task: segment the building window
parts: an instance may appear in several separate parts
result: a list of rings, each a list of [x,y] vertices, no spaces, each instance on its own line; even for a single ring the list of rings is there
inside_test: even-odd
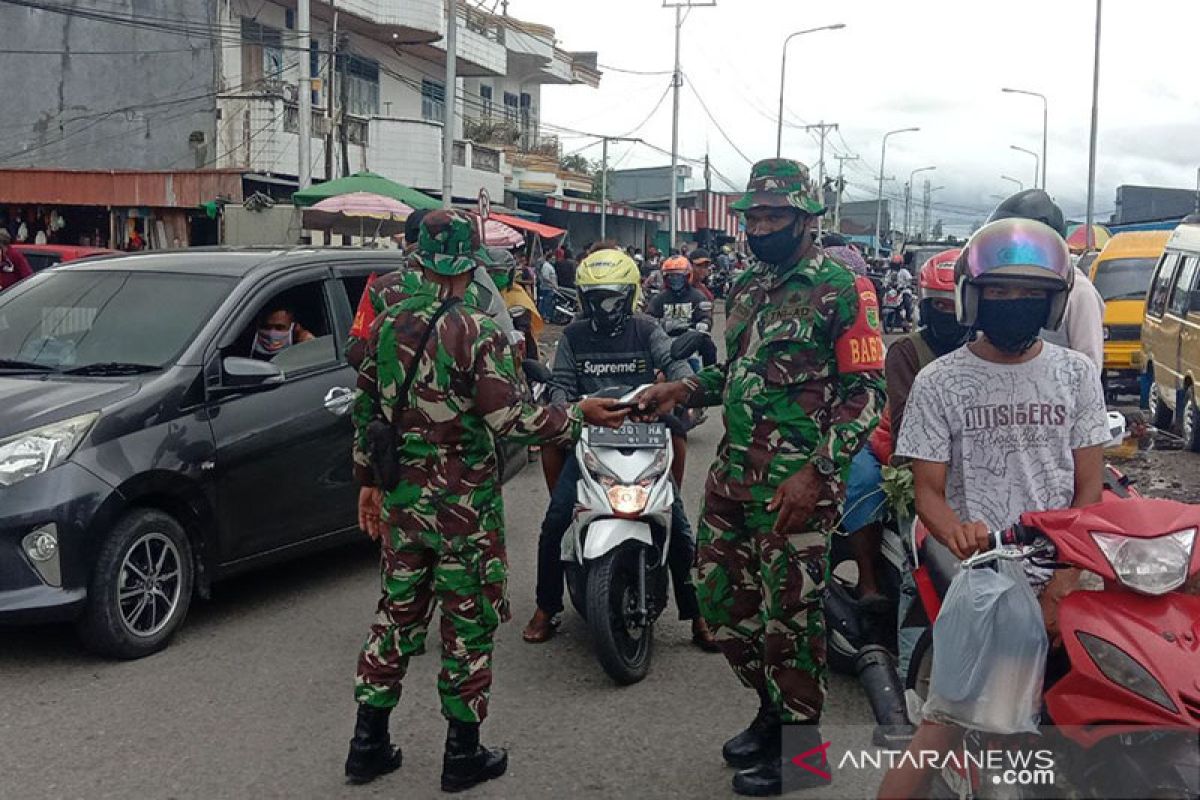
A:
[[[423,119],[438,122],[445,122],[445,83],[428,79],[422,79],[422,113]]]
[[[482,103],[482,114],[486,119],[492,116],[494,107],[493,92],[493,87],[489,85],[480,85],[480,95]]]
[[[536,110],[532,105],[532,98],[530,94],[523,92],[520,96],[520,122],[523,132],[528,136],[532,129],[537,127]]]
[[[510,122],[515,124],[518,120],[519,114],[519,96],[513,93],[504,92],[504,109],[505,119]]]
[[[242,37],[242,90],[260,89],[281,81],[283,77],[284,63],[281,32],[243,17],[241,21]]]
[[[346,81],[347,113],[354,116],[367,117],[378,115],[380,110],[380,92],[379,69],[377,62],[354,56],[350,56],[346,58],[344,77]]]

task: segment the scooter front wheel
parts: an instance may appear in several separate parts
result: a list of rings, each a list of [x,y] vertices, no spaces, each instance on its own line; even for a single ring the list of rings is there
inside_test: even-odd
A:
[[[653,623],[638,618],[639,564],[637,547],[624,546],[608,552],[590,566],[587,581],[587,617],[598,659],[608,675],[618,684],[629,685],[640,681],[648,674],[653,646]]]

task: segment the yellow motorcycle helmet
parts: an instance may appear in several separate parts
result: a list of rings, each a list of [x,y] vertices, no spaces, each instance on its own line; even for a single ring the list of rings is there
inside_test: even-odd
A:
[[[626,321],[641,303],[641,274],[636,262],[623,251],[615,249],[604,249],[590,254],[579,264],[576,273],[576,286],[580,295],[580,301],[585,317],[590,319],[594,330],[600,333],[614,336],[621,332]]]

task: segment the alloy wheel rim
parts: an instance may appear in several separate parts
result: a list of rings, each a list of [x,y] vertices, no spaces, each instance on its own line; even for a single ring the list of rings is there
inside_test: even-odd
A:
[[[162,533],[152,532],[139,537],[127,550],[119,571],[117,594],[118,607],[123,625],[133,635],[144,638],[153,636],[163,630],[173,619],[179,604],[182,585],[181,561],[178,549],[172,540]]]

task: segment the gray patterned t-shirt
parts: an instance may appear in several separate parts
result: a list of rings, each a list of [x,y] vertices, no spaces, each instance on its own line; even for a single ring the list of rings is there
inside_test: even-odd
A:
[[[1016,523],[1023,512],[1070,507],[1074,494],[1073,450],[1106,443],[1111,438],[1098,370],[1086,356],[1046,342],[1041,352],[1025,364],[997,364],[980,359],[965,346],[931,363],[917,374],[906,408],[896,450],[899,456],[948,464],[946,502],[963,521],[982,521],[995,531]]]

